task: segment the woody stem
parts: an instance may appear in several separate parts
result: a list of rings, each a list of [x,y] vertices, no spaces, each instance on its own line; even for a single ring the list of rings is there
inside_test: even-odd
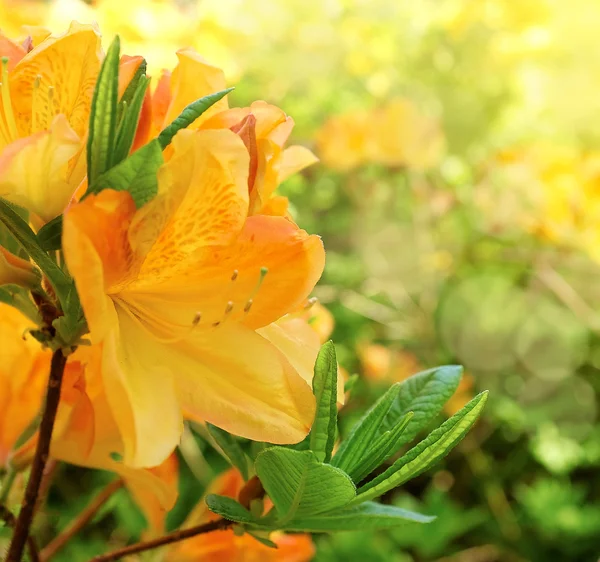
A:
[[[50,443],[57,411],[60,399],[61,388],[66,359],[61,349],[57,349],[52,356],[50,374],[48,381],[45,403],[39,431],[38,440],[30,474],[19,514],[15,523],[13,536],[10,544],[5,562],[21,562],[25,545],[28,539],[42,479],[49,454]]]
[[[203,534],[219,530],[224,530],[232,526],[234,522],[223,519],[209,522],[202,525],[176,531],[159,538],[144,542],[137,543],[114,551],[110,553],[92,558],[89,562],[110,562],[121,559],[125,556],[157,548],[166,545],[178,542]]]

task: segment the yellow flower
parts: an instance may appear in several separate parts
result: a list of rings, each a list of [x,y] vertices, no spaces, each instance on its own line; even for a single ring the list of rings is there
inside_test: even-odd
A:
[[[259,215],[248,217],[248,151],[239,137],[229,130],[181,131],[174,139],[172,157],[159,171],[159,195],[137,212],[129,193],[106,190],[70,208],[65,214],[63,240],[65,258],[76,283],[93,341],[103,341],[102,372],[107,398],[122,435],[125,448],[125,463],[134,466],[155,466],[167,457],[180,439],[183,410],[238,435],[276,443],[299,442],[309,431],[315,406],[309,383],[312,372],[299,372],[275,346],[257,332],[302,304],[322,273],[325,255],[319,237],[309,236],[286,218]]]
[[[0,384],[0,466],[5,466],[17,440],[40,410],[50,364],[51,352],[41,349],[40,344],[31,337],[23,338],[26,330],[33,328],[33,323],[15,309],[4,303],[0,303]]]
[[[64,36],[46,38],[38,45],[29,44],[29,52],[4,37],[0,42],[1,54],[8,57],[3,59],[0,96],[0,195],[28,209],[33,213],[32,221],[36,227],[60,214],[84,175],[84,142],[87,131],[91,100],[100,64],[100,36],[93,26],[73,23]]]
[[[122,440],[107,403],[98,370],[100,349],[96,348],[81,348],[68,361],[64,374],[60,401],[51,444],[51,456],[59,460],[86,467],[112,471],[120,475],[147,518],[151,532],[163,532],[165,514],[174,505],[177,495],[177,464],[175,458],[169,458],[161,466],[151,469],[134,469],[116,461],[111,457],[123,452]],[[0,466],[6,466],[8,462],[18,468],[23,468],[31,461],[37,441],[37,433],[15,451],[17,441],[39,413],[45,392],[52,354],[26,333],[36,326],[17,310],[5,304],[0,304],[0,410]]]
[[[196,562],[200,560],[207,562],[236,562],[242,560],[246,562],[309,562],[315,556],[315,548],[310,536],[306,534],[287,535],[280,532],[272,533],[270,539],[277,545],[276,549],[265,546],[249,535],[237,536],[232,529],[200,535],[175,544],[169,548],[165,558],[167,562]],[[213,482],[208,493],[237,498],[244,482],[236,469],[230,469]],[[183,527],[186,528],[214,520],[218,517],[208,510],[204,501],[201,501],[188,517]]]
[[[366,146],[370,116],[366,112],[358,111],[356,112],[343,114],[331,117],[317,133],[316,137],[319,156],[324,165],[338,171],[348,171],[363,164],[366,160]]]
[[[348,171],[356,167],[369,163],[377,163],[393,167],[401,166],[417,170],[427,169],[437,164],[441,159],[445,142],[441,129],[436,121],[422,114],[413,103],[406,99],[400,98],[389,101],[385,106],[369,112],[358,111],[331,117],[317,133],[318,152],[325,165],[339,171]]]
[[[279,184],[293,174],[316,162],[316,158],[307,148],[297,145],[284,148],[295,122],[280,109],[263,101],[256,101],[249,107],[228,109],[228,102],[224,97],[193,123],[189,128],[210,129],[231,129],[243,140],[249,155],[248,189],[250,198],[249,214],[266,214],[283,216],[287,215],[287,198],[272,195]],[[225,76],[222,70],[210,64],[191,49],[184,49],[177,52],[179,63],[172,74],[164,70],[152,97],[152,124],[147,136],[153,138],[189,104],[199,98],[226,88]],[[145,126],[143,118],[140,123]]]

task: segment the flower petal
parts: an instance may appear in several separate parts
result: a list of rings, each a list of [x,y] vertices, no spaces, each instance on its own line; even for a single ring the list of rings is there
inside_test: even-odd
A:
[[[17,65],[10,76],[11,97],[20,136],[26,136],[33,132],[47,128],[55,115],[61,113],[65,115],[76,134],[80,137],[84,137],[87,130],[92,96],[100,66],[101,56],[100,34],[94,26],[74,23],[70,27],[67,33],[60,37],[49,37],[25,56]],[[38,75],[42,78],[35,94],[37,98],[34,105],[33,95],[34,83]],[[49,95],[49,88],[53,88],[52,98]]]
[[[176,394],[173,378],[177,358],[168,347],[162,345],[160,356],[149,351],[159,348],[155,342],[133,317],[121,307],[117,307],[119,327],[104,342],[102,360],[102,375],[108,401],[122,437],[124,445],[124,464],[136,468],[156,466],[161,463],[173,452],[179,441],[183,427],[182,414]],[[159,413],[160,423],[156,422]]]
[[[242,141],[231,131],[182,131],[174,138],[174,155],[159,171],[160,194],[137,213],[133,221],[130,232],[131,243],[136,253],[146,256],[137,285],[144,286],[174,275],[189,264],[194,252],[202,247],[227,244],[236,236],[241,229],[247,212],[248,198],[247,189],[248,155]]]
[[[313,378],[316,359],[321,346],[319,335],[303,318],[286,317],[278,321],[258,330],[258,333],[267,339],[281,351],[294,368],[311,387]],[[344,381],[342,376],[338,376],[337,395],[339,405],[344,403]]]
[[[36,215],[45,223],[60,214],[64,210],[76,187],[67,180],[69,160],[80,150],[80,140],[71,128],[64,115],[57,115],[52,122],[50,129],[13,142],[4,149],[0,157],[0,194],[9,200],[25,207]]]
[[[39,411],[41,406],[50,363],[51,352],[40,348],[39,343],[30,336],[22,337],[26,331],[35,327],[32,322],[16,309],[4,303],[0,303],[0,382],[0,466],[4,466],[15,443]]]
[[[247,220],[243,230],[236,240],[228,246],[203,248],[189,256],[187,268],[163,281],[141,286],[136,282],[127,288],[123,296],[145,319],[156,327],[174,325],[181,331],[190,328],[196,314],[201,314],[198,330],[209,329],[215,324],[240,322],[253,329],[268,325],[300,305],[313,289],[323,270],[325,254],[320,237],[309,235],[286,218],[269,216],[254,216]]]
[[[275,443],[295,443],[303,439],[308,433],[314,414],[315,404],[311,389],[279,351],[265,339],[253,331],[236,324],[224,324],[209,334],[195,332],[188,338],[175,345],[170,357],[176,376],[176,382],[182,405],[188,416],[200,420],[205,420],[234,434],[254,440]]]
[[[185,107],[194,101],[205,96],[222,90],[226,88],[225,76],[223,70],[210,64],[191,48],[187,48],[177,51],[178,64],[171,76],[171,93],[172,97],[163,123],[163,127],[169,124],[182,112]],[[192,127],[196,127],[210,116],[228,108],[227,98],[223,98],[206,111],[202,116],[195,121]]]
[[[135,260],[128,241],[128,226],[135,212],[135,205],[129,193],[110,190],[104,190],[100,194],[88,196],[85,200],[70,207],[64,216],[63,233],[63,251],[70,273],[73,275],[91,333],[92,341],[99,341],[115,326],[117,321],[113,304],[107,292],[113,290],[120,284],[126,283],[130,275],[135,269]]]

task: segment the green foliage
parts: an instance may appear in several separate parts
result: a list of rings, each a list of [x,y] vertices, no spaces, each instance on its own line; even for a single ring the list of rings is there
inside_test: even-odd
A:
[[[163,163],[162,151],[157,140],[154,140],[136,151],[130,156],[97,178],[94,188],[87,193],[95,193],[107,188],[119,191],[128,191],[132,196],[137,207],[141,207],[155,196],[158,192],[158,186],[157,171]]]
[[[478,418],[487,400],[488,392],[483,392],[477,396],[456,414],[435,430],[424,440],[410,450],[383,473],[360,488],[355,502],[366,501],[378,497],[392,489],[419,475],[441,459],[463,438]]]
[[[94,186],[98,177],[111,168],[114,161],[114,150],[117,130],[118,106],[118,76],[120,56],[120,41],[117,35],[109,47],[101,67],[92,100],[87,148],[87,165],[88,183],[90,187]]]
[[[193,102],[183,109],[180,115],[159,134],[158,139],[162,149],[166,148],[171,142],[176,133],[180,130],[189,126],[208,109],[235,88],[229,88],[206,96]]]
[[[244,480],[248,480],[249,477],[248,462],[247,458],[239,442],[239,439],[225,431],[207,422],[206,425],[208,431],[229,461],[231,465],[239,470]]]
[[[310,435],[309,447],[315,454],[319,462],[330,462],[336,436],[337,416],[337,363],[334,345],[331,341],[322,346],[315,364],[313,383],[313,392],[316,398],[317,410]]]

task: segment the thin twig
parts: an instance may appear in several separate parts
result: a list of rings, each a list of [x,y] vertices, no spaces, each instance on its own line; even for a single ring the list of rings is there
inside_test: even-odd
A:
[[[48,561],[62,549],[69,541],[74,536],[93,519],[99,510],[112,496],[117,491],[123,486],[123,482],[120,478],[108,484],[104,489],[100,491],[77,517],[56,537],[47,545],[42,550],[40,554],[42,562]]]
[[[40,486],[49,453],[50,443],[57,411],[60,399],[62,380],[66,362],[66,358],[60,348],[53,353],[42,420],[40,425],[37,445],[29,478],[19,514],[16,522],[12,539],[5,562],[21,562],[24,548],[28,538],[37,501]]]
[[[12,512],[5,506],[0,504],[0,520],[4,521],[8,527],[13,528],[16,522],[16,518]],[[37,546],[33,537],[28,537],[27,542],[28,550],[31,562],[40,562],[40,558],[38,552]]]
[[[234,522],[223,519],[218,519],[198,526],[176,531],[159,538],[145,542],[138,543],[118,549],[110,553],[94,557],[88,562],[111,562],[120,559],[125,556],[157,548],[166,545],[182,541],[196,536],[214,531],[225,530],[232,526]]]

